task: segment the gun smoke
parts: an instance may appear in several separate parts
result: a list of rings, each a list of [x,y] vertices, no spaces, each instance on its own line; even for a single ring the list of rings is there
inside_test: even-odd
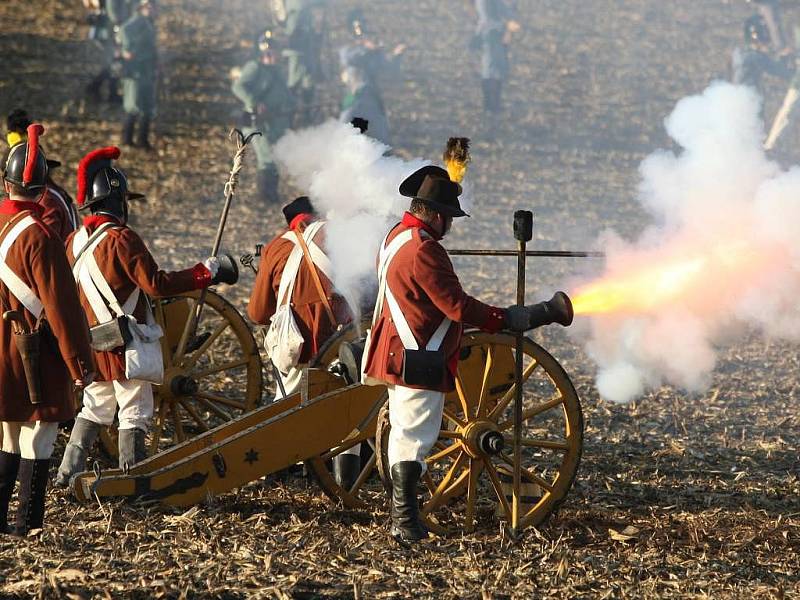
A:
[[[318,126],[288,133],[275,145],[276,160],[295,185],[309,196],[316,209],[327,221],[326,250],[334,269],[334,284],[356,310],[374,300],[376,290],[375,261],[381,242],[391,226],[399,221],[408,206],[408,199],[399,195],[398,187],[406,176],[429,162],[421,160],[406,161],[385,154],[388,147],[361,133],[350,124],[330,120]]]
[[[761,147],[764,138],[760,98],[753,88],[715,82],[701,94],[681,100],[665,122],[668,134],[682,148],[676,152],[661,150],[642,161],[639,200],[654,218],[654,223],[632,244],[609,232],[604,239],[608,262],[603,277],[577,287],[573,294],[577,313],[590,316],[588,352],[598,365],[597,386],[602,398],[625,403],[666,382],[695,392],[707,388],[720,345],[751,327],[768,337],[800,340],[800,236],[796,235],[800,217],[800,166],[785,171],[768,159]]]

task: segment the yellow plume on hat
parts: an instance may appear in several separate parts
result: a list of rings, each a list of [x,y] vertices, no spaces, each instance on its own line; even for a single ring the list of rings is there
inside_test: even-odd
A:
[[[443,156],[444,163],[451,180],[457,183],[461,183],[466,175],[468,165],[471,160],[469,149],[470,142],[469,138],[457,137],[451,137],[448,141]]]
[[[10,148],[21,142],[26,138],[20,133],[13,131],[7,132],[7,142]]]

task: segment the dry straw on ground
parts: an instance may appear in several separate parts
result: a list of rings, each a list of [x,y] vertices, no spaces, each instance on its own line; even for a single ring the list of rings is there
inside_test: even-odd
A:
[[[257,481],[208,505],[183,511],[110,502],[103,507],[78,505],[56,492],[48,504],[47,527],[39,538],[22,542],[0,537],[0,597],[130,598],[444,598],[800,597],[800,518],[798,360],[796,347],[746,337],[724,351],[709,392],[693,396],[665,388],[630,406],[612,406],[599,401],[592,383],[593,368],[580,347],[560,331],[535,335],[568,368],[583,401],[587,424],[583,463],[574,490],[559,514],[516,544],[495,528],[468,536],[436,539],[411,552],[389,540],[384,500],[377,495],[372,513],[339,510],[305,479]],[[643,216],[635,201],[636,167],[645,154],[665,143],[660,122],[678,98],[701,89],[712,76],[725,75],[729,50],[738,40],[745,2],[700,2],[547,0],[521,3],[525,33],[515,46],[514,78],[508,89],[509,112],[502,143],[489,144],[479,138],[479,92],[471,56],[462,51],[472,25],[461,12],[462,0],[377,1],[364,4],[388,44],[405,41],[410,47],[402,77],[387,84],[386,98],[401,153],[437,157],[450,134],[475,137],[471,178],[476,218],[457,224],[453,246],[510,247],[510,215],[516,207],[536,210],[538,247],[585,249],[606,226],[631,236],[643,227]],[[215,226],[230,155],[225,135],[235,105],[225,76],[243,55],[238,41],[263,14],[262,4],[243,0],[163,0],[161,23],[165,79],[156,157],[129,150],[122,159],[136,188],[147,192],[152,201],[136,210],[136,223],[167,267],[187,266],[206,255]],[[116,140],[119,112],[78,101],[92,67],[79,3],[53,0],[8,0],[0,4],[0,54],[8,59],[0,77],[0,113],[23,103],[48,124],[47,148],[65,162],[64,176],[72,187],[74,167],[85,150]],[[252,202],[253,183],[246,172],[225,243],[238,254],[270,236],[279,224],[278,211]],[[456,262],[468,290],[500,305],[513,301],[513,263],[460,259]],[[543,298],[586,264],[573,261],[534,262],[530,297]],[[247,276],[227,294],[242,306],[253,280]],[[340,13],[330,21],[335,44],[344,34]],[[336,95],[335,76],[325,86],[332,98]]]

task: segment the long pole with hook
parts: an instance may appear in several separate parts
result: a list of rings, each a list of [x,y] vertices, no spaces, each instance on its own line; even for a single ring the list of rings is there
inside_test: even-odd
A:
[[[243,161],[249,145],[254,137],[262,135],[260,131],[255,131],[246,136],[238,129],[234,129],[229,133],[229,138],[235,141],[237,146],[228,180],[224,186],[225,201],[217,229],[211,252],[212,257],[218,254],[233,198],[239,181],[239,175],[243,167]],[[181,358],[185,353],[188,342],[194,335],[201,316],[208,289],[204,287],[195,306],[193,315],[187,322],[179,342],[176,353],[176,360]]]

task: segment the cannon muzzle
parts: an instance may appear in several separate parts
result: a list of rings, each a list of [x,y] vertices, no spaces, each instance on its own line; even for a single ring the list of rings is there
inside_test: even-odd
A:
[[[550,300],[541,302],[531,306],[530,327],[532,329],[546,325],[557,323],[563,326],[568,326],[572,324],[574,316],[574,312],[571,300],[564,292],[558,290]]]

